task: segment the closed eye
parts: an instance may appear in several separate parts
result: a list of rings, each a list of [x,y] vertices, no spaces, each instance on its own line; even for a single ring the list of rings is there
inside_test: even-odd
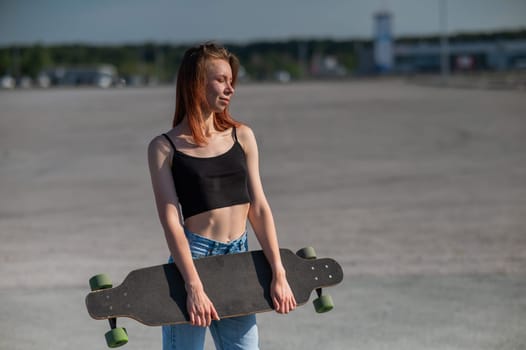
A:
[[[233,83],[233,79],[229,78],[225,75],[218,77],[218,79],[217,80],[222,83],[222,82],[226,82],[228,80],[231,85]]]

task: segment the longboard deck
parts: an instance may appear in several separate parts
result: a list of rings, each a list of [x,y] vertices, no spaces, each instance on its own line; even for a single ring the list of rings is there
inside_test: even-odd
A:
[[[188,315],[186,311],[186,294],[183,278],[174,264],[166,264],[131,271],[122,284],[114,288],[91,292],[86,296],[86,305],[91,318],[102,319],[128,317],[150,326],[184,323],[188,322]],[[272,271],[262,251],[250,251],[252,252],[202,258],[194,261],[196,267],[207,294],[213,303],[220,317],[225,318],[273,310],[273,305],[270,295],[270,285],[272,277]],[[288,281],[299,305],[306,303],[314,289],[335,285],[343,280],[343,271],[337,262],[330,258],[307,260],[299,257],[289,250],[280,249],[283,264],[287,272]]]

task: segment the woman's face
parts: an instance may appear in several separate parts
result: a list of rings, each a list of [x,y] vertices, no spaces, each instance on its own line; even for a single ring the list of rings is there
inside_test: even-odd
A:
[[[222,112],[228,107],[230,100],[234,93],[234,89],[232,85],[232,71],[230,65],[227,61],[220,59],[209,59],[206,64],[206,98],[210,112]]]

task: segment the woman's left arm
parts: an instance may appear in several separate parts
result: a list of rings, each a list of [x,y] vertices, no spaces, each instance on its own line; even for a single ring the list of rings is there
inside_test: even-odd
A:
[[[259,157],[257,143],[254,135],[251,129],[246,126],[241,126],[238,130],[238,138],[246,154],[248,173],[248,185],[251,201],[248,214],[248,218],[273,272],[273,276],[271,288],[271,294],[276,312],[287,313],[293,310],[296,306],[296,302],[293,294],[286,277],[286,272],[283,266],[281,259],[275,225],[271,209],[264,193],[259,171]]]

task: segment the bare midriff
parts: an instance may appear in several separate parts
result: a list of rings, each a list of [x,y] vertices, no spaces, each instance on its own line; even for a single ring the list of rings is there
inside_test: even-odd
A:
[[[246,220],[250,204],[246,202],[245,204],[241,204],[212,210],[197,214],[186,219],[184,225],[190,231],[206,238],[221,242],[227,243],[240,237],[246,231]]]

